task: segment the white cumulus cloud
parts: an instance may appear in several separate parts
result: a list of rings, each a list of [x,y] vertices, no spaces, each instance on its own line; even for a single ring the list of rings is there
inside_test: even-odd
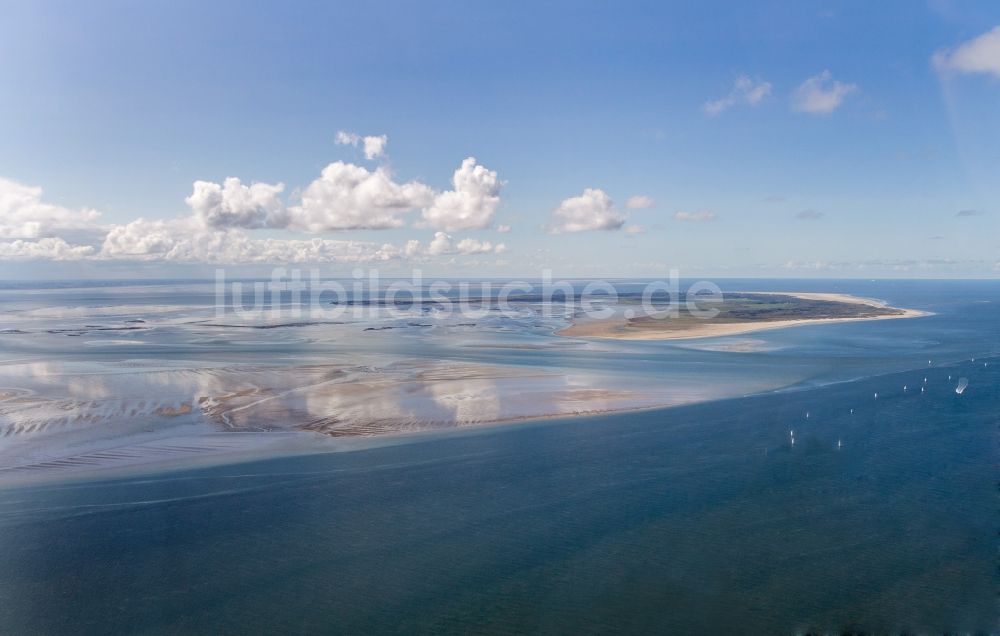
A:
[[[444,232],[436,232],[434,237],[427,248],[428,253],[435,255],[452,253],[454,250],[454,245],[451,237]]]
[[[192,241],[197,234],[223,234],[219,232],[205,232],[194,219],[178,219],[164,220],[139,218],[126,224],[113,226],[109,231],[101,247],[100,257],[112,259],[133,259],[140,260],[161,259],[173,260],[175,248],[185,240]]]
[[[941,49],[933,55],[932,60],[934,67],[940,71],[951,71],[966,74],[988,74],[1000,79],[1000,25],[987,32],[952,49]]]
[[[422,211],[424,226],[446,231],[466,229],[480,229],[488,227],[492,222],[497,207],[500,201],[499,191],[503,184],[496,173],[477,163],[475,157],[467,157],[453,175],[453,190],[442,192],[436,195],[431,205]]]
[[[89,209],[73,210],[42,201],[42,190],[0,178],[0,240],[0,260],[122,260],[221,263],[283,263],[362,262],[447,255],[502,253],[507,246],[473,238],[455,239],[442,229],[426,249],[415,239],[400,245],[349,240],[254,238],[245,230],[286,229],[320,232],[332,230],[393,228],[405,225],[403,214],[423,210],[429,224],[445,227],[489,227],[499,199],[497,192],[502,184],[494,172],[476,164],[475,158],[468,158],[454,174],[454,190],[439,192],[420,182],[396,183],[386,167],[373,170],[342,162],[331,163],[302,193],[300,206],[286,207],[280,197],[285,185],[261,183],[246,185],[237,177],[229,177],[222,182],[196,181],[186,201],[192,213],[172,220],[139,218],[128,223],[97,226],[98,212]],[[86,231],[92,244],[76,245],[56,233],[78,234]]]
[[[366,159],[371,160],[384,156],[387,143],[387,136],[383,134],[378,136],[365,136],[363,139],[363,151]]]
[[[758,104],[771,93],[772,84],[761,80],[755,81],[746,75],[740,75],[735,81],[733,88],[729,94],[721,98],[706,102],[703,106],[703,110],[710,115],[717,115],[737,105],[743,104],[753,106]]]
[[[241,230],[216,230],[203,227],[191,219],[154,220],[138,219],[130,223],[113,227],[106,238],[98,256],[105,259],[184,262],[200,262],[226,264],[267,263],[312,263],[345,262],[349,263],[382,261],[405,257],[405,248],[371,242],[314,238],[308,239],[253,239]]]
[[[371,160],[384,156],[386,147],[388,140],[387,135],[367,136],[362,136],[355,133],[341,130],[336,133],[335,142],[339,145],[349,145],[355,147],[361,145],[365,158]]]
[[[298,205],[287,206],[281,197],[285,184],[245,183],[233,176],[219,182],[196,180],[186,201],[191,214],[171,219],[138,218],[128,223],[98,226],[99,213],[91,209],[74,210],[42,201],[42,190],[0,178],[0,260],[29,259],[72,260],[129,260],[220,263],[346,262],[378,261],[393,258],[423,258],[439,254],[461,255],[503,252],[507,246],[473,238],[453,239],[448,232],[458,229],[491,227],[502,184],[496,172],[486,169],[470,156],[453,174],[453,190],[438,192],[417,180],[399,184],[386,166],[372,170],[340,161],[329,164],[301,193]],[[408,224],[406,214],[423,212],[419,226],[441,230],[426,250],[417,240],[408,240],[401,246],[354,241],[252,237],[253,230],[284,229],[315,233],[342,230],[399,228]],[[385,137],[375,138],[371,153],[383,152]],[[349,133],[340,132],[337,141],[362,143]]]
[[[459,254],[471,254],[488,253],[493,251],[498,248],[502,251],[506,249],[502,243],[495,247],[490,241],[482,241],[472,238],[466,238],[461,240],[457,243],[456,248]]]
[[[806,113],[823,115],[832,113],[843,103],[847,96],[859,89],[856,84],[843,83],[833,79],[830,71],[825,70],[821,73],[806,79],[794,92],[792,98],[792,106],[793,110]]]
[[[357,146],[361,139],[360,135],[354,133],[341,130],[336,133],[335,138],[335,143],[339,145],[346,145]]]
[[[97,228],[100,215],[97,211],[88,208],[72,209],[42,201],[42,188],[29,186],[4,178],[0,178],[0,238],[27,239],[50,237],[69,231],[92,231]]]
[[[431,255],[442,255],[455,254],[464,255],[488,253],[493,252],[500,253],[506,250],[506,246],[502,243],[495,246],[490,242],[471,238],[462,239],[456,243],[451,235],[440,231],[435,233],[434,237],[429,244],[426,252]]]
[[[625,216],[615,210],[611,198],[601,189],[586,188],[580,196],[567,198],[553,211],[548,229],[550,233],[576,232],[594,230],[616,230],[622,227],[626,220]]]
[[[194,181],[192,194],[184,200],[198,219],[208,227],[219,228],[245,228],[284,227],[288,221],[284,204],[279,197],[285,186],[280,183],[273,185],[262,183],[255,183],[249,186],[243,185],[239,178],[229,177],[222,184],[206,181]]]
[[[61,238],[55,237],[47,237],[36,240],[27,240],[19,239],[12,241],[0,242],[0,260],[30,260],[39,259],[60,261],[71,260],[79,260],[90,257],[95,251],[92,246],[84,245],[71,245]]]
[[[412,210],[429,206],[434,201],[434,194],[431,188],[416,181],[400,184],[395,182],[387,169],[382,167],[372,171],[356,165],[337,161],[325,167],[319,178],[315,180],[303,191],[301,205],[288,208],[288,226],[312,232],[354,229],[387,229],[404,225],[403,214]]]
[[[422,226],[445,231],[486,228],[491,224],[499,201],[499,189],[503,185],[495,172],[477,164],[475,158],[469,156],[453,174],[453,190],[436,193],[431,187],[417,181],[400,184],[394,181],[387,168],[381,167],[371,171],[359,166],[338,161],[326,167],[319,178],[315,180],[303,191],[301,205],[288,208],[287,226],[313,232],[355,229],[384,229],[404,226],[404,214],[418,209],[422,211]]]

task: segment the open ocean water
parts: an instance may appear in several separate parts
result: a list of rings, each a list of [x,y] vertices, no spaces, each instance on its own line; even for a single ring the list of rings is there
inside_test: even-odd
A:
[[[883,298],[895,305],[936,311],[928,318],[798,328],[753,334],[776,348],[748,353],[692,351],[663,343],[639,343],[634,357],[648,372],[731,359],[749,375],[765,368],[803,368],[802,379],[779,391],[673,408],[429,434],[374,448],[108,479],[0,488],[0,633],[665,633],[997,633],[997,438],[1000,415],[1000,286],[995,282],[817,282],[724,284],[723,289],[778,287],[799,291],[834,291]],[[960,396],[954,389],[963,376],[969,386]]]

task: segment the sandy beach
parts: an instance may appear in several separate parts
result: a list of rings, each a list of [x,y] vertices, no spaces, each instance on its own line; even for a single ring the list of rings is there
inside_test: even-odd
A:
[[[806,300],[838,302],[895,310],[900,313],[888,315],[836,318],[799,319],[750,322],[718,322],[708,319],[692,324],[689,320],[681,326],[667,319],[656,330],[647,328],[639,329],[631,326],[627,318],[620,316],[604,320],[581,320],[557,332],[561,336],[626,340],[666,340],[707,338],[737,335],[779,328],[785,328],[803,325],[922,317],[930,314],[919,310],[890,307],[880,300],[834,293],[778,292],[740,292],[744,294],[791,296]]]

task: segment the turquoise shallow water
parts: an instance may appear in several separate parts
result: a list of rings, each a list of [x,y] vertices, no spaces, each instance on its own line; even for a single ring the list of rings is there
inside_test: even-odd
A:
[[[259,632],[410,633],[635,632],[656,633],[945,632],[996,631],[996,445],[1000,408],[1000,360],[989,356],[997,347],[997,284],[939,288],[930,283],[897,292],[898,303],[938,310],[935,318],[788,330],[767,336],[787,346],[771,354],[749,354],[768,364],[806,364],[821,371],[787,391],[663,410],[527,424],[429,437],[394,446],[100,481],[0,490],[0,633],[236,633]],[[691,352],[691,362],[732,354]],[[961,397],[953,391],[959,377],[970,379]],[[668,364],[654,354],[637,364]]]

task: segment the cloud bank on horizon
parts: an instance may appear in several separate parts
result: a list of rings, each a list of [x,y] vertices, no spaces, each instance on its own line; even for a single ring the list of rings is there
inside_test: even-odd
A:
[[[503,253],[507,245],[473,238],[455,239],[445,231],[491,229],[502,185],[495,171],[488,170],[470,156],[453,172],[453,189],[439,192],[417,180],[399,184],[384,165],[371,169],[337,160],[324,168],[319,177],[305,187],[294,206],[282,199],[285,184],[243,183],[239,177],[228,177],[221,183],[197,180],[185,201],[191,214],[171,219],[138,218],[126,224],[101,224],[101,214],[93,209],[74,210],[42,201],[43,189],[0,178],[0,239],[0,260],[123,260],[231,264],[256,263],[283,263],[376,262],[403,258],[419,262],[433,256]],[[319,238],[253,238],[247,230],[287,230],[312,235],[339,230],[378,230],[405,227],[408,215],[419,210],[421,215],[412,227],[438,229],[426,246],[414,239],[398,244]],[[335,140],[339,145],[363,146],[366,159],[383,158],[387,135],[365,136],[339,131]],[[60,235],[84,232],[101,239],[98,244],[71,244]],[[510,231],[506,225],[496,228],[500,233]]]

